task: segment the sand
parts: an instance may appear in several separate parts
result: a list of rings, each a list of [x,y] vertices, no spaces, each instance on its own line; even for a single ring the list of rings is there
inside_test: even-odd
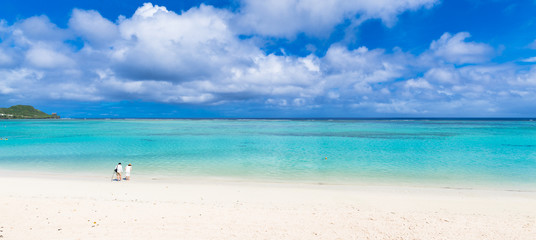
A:
[[[236,182],[216,180],[168,180],[134,179],[129,182],[110,182],[106,177],[92,177],[81,179],[63,176],[49,177],[7,176],[0,176],[0,239],[427,239],[536,239],[536,193],[498,190],[453,189],[360,185],[324,185],[289,183]]]

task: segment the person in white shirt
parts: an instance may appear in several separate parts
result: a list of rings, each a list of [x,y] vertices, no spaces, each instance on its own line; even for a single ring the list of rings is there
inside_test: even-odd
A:
[[[128,166],[125,167],[125,172],[126,180],[130,180],[130,173],[132,168],[132,164],[129,163]]]
[[[118,181],[121,181],[122,180],[122,176],[121,174],[123,170],[122,171],[122,167],[121,163],[117,163],[119,164],[115,167],[116,176]]]

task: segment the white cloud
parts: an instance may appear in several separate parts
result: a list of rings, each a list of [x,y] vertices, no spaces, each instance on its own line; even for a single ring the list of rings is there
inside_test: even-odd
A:
[[[473,42],[466,42],[465,39],[469,38],[470,34],[466,32],[461,32],[454,35],[448,33],[444,33],[439,40],[431,42],[430,49],[433,55],[451,63],[461,64],[468,63],[481,63],[489,60],[494,53],[493,48],[486,44]]]
[[[5,53],[7,52],[1,48],[0,49],[0,66],[7,65],[11,63],[12,63],[13,59],[12,58],[9,54]]]
[[[429,69],[424,75],[424,78],[430,80],[428,81],[436,82],[440,84],[455,84],[459,82],[460,81],[460,77],[458,71],[452,66],[444,66],[442,67],[438,67]]]
[[[420,78],[418,79],[410,79],[405,82],[404,87],[407,88],[412,88],[429,89],[433,89],[433,86],[427,81],[424,79]]]
[[[111,55],[114,65],[122,77],[144,80],[162,80],[178,82],[197,80],[205,80],[216,75],[221,75],[222,68],[231,64],[242,62],[246,65],[252,61],[248,58],[242,58],[247,54],[258,50],[251,45],[238,39],[228,28],[227,19],[229,12],[202,5],[198,8],[193,8],[179,15],[156,6],[146,4],[141,8],[131,18],[125,19],[119,23],[119,29],[122,39],[115,45]]]
[[[8,30],[12,32],[13,40],[18,44],[24,46],[28,44],[32,44],[36,42],[45,43],[55,43],[65,40],[70,37],[69,32],[63,29],[58,28],[55,24],[51,23],[47,16],[37,16],[35,17],[31,17],[18,22]]]
[[[352,78],[355,80],[369,82],[380,82],[392,80],[394,78],[401,76],[405,69],[403,62],[409,60],[408,56],[407,56],[402,53],[395,53],[391,55],[385,54],[383,50],[380,49],[370,50],[365,47],[361,47],[351,51],[344,47],[335,45],[329,48],[323,60],[323,70],[330,73],[328,75],[342,75],[343,78]]]
[[[395,53],[391,55],[385,54],[382,49],[370,50],[365,47],[361,47],[354,50],[350,50],[345,47],[338,45],[334,45],[329,48],[326,54],[321,60],[321,66],[323,78],[326,82],[324,91],[334,91],[329,89],[337,89],[340,99],[347,100],[355,98],[360,96],[365,97],[371,97],[374,99],[385,95],[385,91],[378,91],[374,88],[381,86],[378,84],[388,84],[397,78],[401,77],[406,70],[402,63],[409,60],[405,54],[399,53]]]
[[[534,63],[536,62],[536,57],[531,57],[529,58],[524,59],[520,60],[523,62]]]
[[[165,14],[170,12],[165,8],[167,7],[155,5],[153,7],[152,3],[144,3],[143,6],[138,8],[135,12],[134,17],[145,18],[149,18],[161,13]]]
[[[41,47],[35,46],[37,47],[33,47],[26,52],[26,61],[32,66],[38,68],[59,68],[70,67],[74,65],[74,61],[68,57],[63,54],[53,50],[46,47]]]
[[[529,71],[525,72],[519,74],[514,78],[509,79],[509,83],[514,86],[519,87],[519,90],[525,91],[527,90],[534,91],[536,87],[536,67],[532,67]]]
[[[58,28],[45,16],[38,16],[22,20],[10,26],[4,23],[2,28],[3,36],[0,45],[0,67],[14,68],[18,67],[31,68],[47,68],[53,70],[57,68],[66,68],[74,66],[75,62],[70,55],[72,54],[71,47],[64,43],[72,36],[68,30]]]
[[[24,98],[24,96],[30,98],[36,96],[32,96],[32,92],[40,90],[38,89],[33,89],[36,83],[43,78],[43,72],[31,70],[31,69],[22,68],[20,69],[12,70],[8,70],[0,69],[0,94],[9,94],[16,98]]]
[[[314,36],[324,36],[328,35],[336,25],[340,24],[347,19],[356,22],[362,22],[367,19],[374,18],[382,19],[388,25],[393,25],[396,20],[396,16],[401,13],[408,10],[415,10],[424,7],[429,8],[435,4],[437,0],[371,0],[357,1],[335,0],[328,1],[322,0],[268,0],[264,1],[252,0],[243,0],[240,12],[236,19],[237,25],[247,33],[252,34],[258,34],[266,36],[287,37],[292,37],[300,33],[304,33]]]
[[[74,31],[77,35],[81,36],[83,40],[89,41],[92,47],[106,47],[112,45],[118,38],[119,33],[116,25],[110,21],[102,17],[98,12],[91,10],[87,11],[78,9],[74,9],[71,17],[69,21],[69,28]]]

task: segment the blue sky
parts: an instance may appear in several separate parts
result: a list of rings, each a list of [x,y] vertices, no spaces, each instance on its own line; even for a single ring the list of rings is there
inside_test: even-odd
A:
[[[154,118],[245,117],[275,118],[297,117],[536,117],[536,0],[365,0],[357,1],[335,0],[273,0],[151,1],[0,1],[0,99],[2,107],[20,104],[31,104],[47,112],[58,112],[62,117],[85,118],[147,117]]]

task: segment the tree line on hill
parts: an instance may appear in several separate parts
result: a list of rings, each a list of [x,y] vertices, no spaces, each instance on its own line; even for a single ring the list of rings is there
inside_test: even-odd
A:
[[[43,112],[39,110],[34,108],[33,106],[25,105],[17,105],[7,108],[0,108],[0,119],[58,119],[61,117],[55,113],[49,114]]]

